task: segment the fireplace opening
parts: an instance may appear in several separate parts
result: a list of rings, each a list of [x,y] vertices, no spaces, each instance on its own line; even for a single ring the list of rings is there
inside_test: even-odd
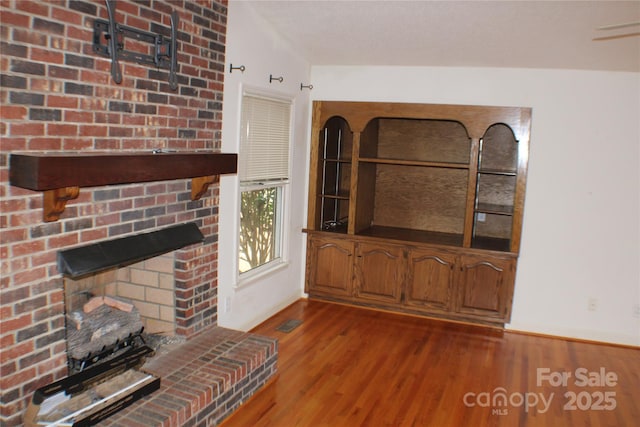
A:
[[[65,277],[64,282],[68,366],[71,374],[79,372],[95,364],[102,363],[136,347],[147,345],[153,349],[184,342],[187,338],[176,335],[174,260],[175,250],[205,239],[194,222],[157,231],[98,243],[58,253],[58,267]]]

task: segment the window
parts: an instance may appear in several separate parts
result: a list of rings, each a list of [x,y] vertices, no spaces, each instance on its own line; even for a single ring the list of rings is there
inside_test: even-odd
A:
[[[282,259],[282,244],[284,200],[289,178],[289,142],[290,136],[291,102],[274,98],[245,94],[242,100],[239,164],[240,192],[239,269],[240,274],[261,270]]]

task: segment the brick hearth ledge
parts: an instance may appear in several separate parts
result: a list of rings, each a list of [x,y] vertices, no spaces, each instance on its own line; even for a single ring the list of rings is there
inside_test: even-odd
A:
[[[223,328],[215,326],[191,339],[177,348],[147,361],[142,370],[161,378],[161,385],[160,389],[101,422],[100,426],[137,427],[161,426],[166,427],[205,427],[217,425],[260,388],[276,373],[277,367],[278,343],[276,339]]]

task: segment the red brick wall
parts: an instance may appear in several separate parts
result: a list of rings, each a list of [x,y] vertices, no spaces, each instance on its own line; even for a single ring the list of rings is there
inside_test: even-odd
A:
[[[217,321],[217,238],[218,192],[215,186],[198,201],[190,201],[190,180],[84,188],[77,199],[70,201],[58,222],[42,222],[42,193],[9,186],[8,158],[12,152],[145,151],[157,148],[218,151],[220,142],[227,4],[225,0],[117,0],[116,21],[121,24],[168,36],[172,8],[179,12],[179,88],[171,91],[166,70],[121,60],[122,84],[115,84],[110,74],[110,61],[92,52],[93,18],[108,18],[104,1],[82,0],[0,0],[0,119],[0,238],[1,273],[0,286],[0,378],[1,400],[0,425],[19,425],[25,405],[35,389],[66,375],[63,289],[55,261],[58,250],[189,221],[197,222],[206,238],[205,243],[176,252],[176,313],[179,333],[190,336]],[[150,46],[132,41],[124,48],[146,52]]]

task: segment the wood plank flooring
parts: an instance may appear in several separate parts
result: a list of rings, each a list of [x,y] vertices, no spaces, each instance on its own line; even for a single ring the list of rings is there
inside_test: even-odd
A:
[[[640,349],[572,341],[507,332],[486,328],[381,312],[316,301],[300,300],[257,327],[252,332],[279,338],[278,374],[275,379],[223,423],[222,427],[297,426],[330,427],[379,426],[474,426],[636,426],[640,419]],[[277,326],[290,319],[302,320],[302,324],[289,333],[276,331]]]

